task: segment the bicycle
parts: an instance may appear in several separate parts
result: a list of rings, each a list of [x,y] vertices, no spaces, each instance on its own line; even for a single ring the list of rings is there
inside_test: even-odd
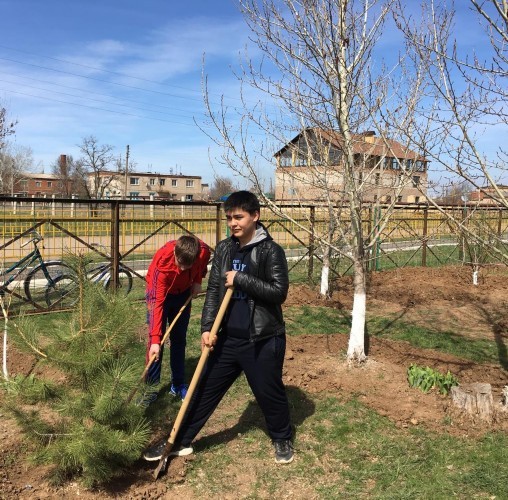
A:
[[[87,279],[95,283],[103,282],[103,287],[107,290],[111,285],[112,281],[111,272],[111,262],[104,262],[106,263],[91,264],[87,270]],[[117,289],[125,295],[129,294],[132,288],[133,282],[133,278],[131,272],[120,263],[119,268]],[[99,243],[92,243],[91,246],[102,250],[102,254],[107,257],[110,257],[106,247]]]
[[[1,277],[10,275],[0,286],[0,294],[13,293],[8,287],[26,270],[37,261],[37,266],[30,270],[24,280],[24,290],[27,300],[37,308],[45,310],[53,308],[58,305],[62,308],[72,307],[77,301],[77,280],[71,268],[62,261],[44,261],[38,245],[44,238],[37,231],[33,230],[31,239],[20,246],[23,248],[32,243],[35,247],[30,253],[19,260],[6,269],[0,272]]]

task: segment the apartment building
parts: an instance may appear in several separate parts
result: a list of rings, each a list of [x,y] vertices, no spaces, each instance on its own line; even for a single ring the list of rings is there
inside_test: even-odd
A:
[[[201,176],[192,176],[180,174],[166,174],[147,172],[131,172],[127,174],[120,172],[104,171],[97,174],[89,174],[88,179],[89,185],[98,198],[114,198],[147,199],[152,198],[179,201],[209,200],[209,185],[202,182]]]

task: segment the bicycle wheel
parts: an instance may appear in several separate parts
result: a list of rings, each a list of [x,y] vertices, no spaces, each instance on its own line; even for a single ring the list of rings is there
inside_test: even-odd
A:
[[[63,274],[54,279],[52,283],[48,283],[45,289],[45,301],[48,308],[71,308],[79,301],[79,287],[76,276],[67,274]]]
[[[70,307],[69,298],[64,301],[62,297],[61,305],[55,305],[57,298],[51,299],[55,294],[51,292],[47,297],[47,289],[56,287],[54,284],[55,281],[63,276],[67,276],[67,281],[72,281],[77,290],[77,281],[71,268],[61,261],[49,261],[37,266],[29,272],[24,282],[24,288],[25,294],[29,301],[38,306],[47,309],[54,305],[57,307]],[[64,282],[60,279],[59,281],[61,287]],[[50,302],[48,305],[48,297]]]
[[[133,279],[131,274],[128,270],[124,269],[119,269],[119,281],[117,289],[117,292],[125,295],[129,294],[132,288],[133,283]],[[104,284],[105,289],[109,289],[111,284],[111,275],[109,272]]]

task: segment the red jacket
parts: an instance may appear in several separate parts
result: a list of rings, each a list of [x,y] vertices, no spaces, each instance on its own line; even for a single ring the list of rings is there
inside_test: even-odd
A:
[[[162,324],[163,308],[164,302],[168,294],[176,295],[184,292],[196,284],[200,284],[207,271],[207,267],[210,257],[210,249],[204,242],[200,241],[200,254],[190,269],[181,271],[176,264],[174,253],[176,240],[168,242],[156,252],[149,266],[146,278],[146,298],[148,310],[148,317],[150,344],[157,343],[159,344],[164,333]]]

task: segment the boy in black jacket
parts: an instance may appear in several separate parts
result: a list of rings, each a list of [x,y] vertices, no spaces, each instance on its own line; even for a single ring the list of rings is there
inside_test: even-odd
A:
[[[245,190],[230,194],[224,205],[231,237],[218,243],[214,256],[201,320],[202,344],[212,349],[202,378],[190,403],[189,409],[170,455],[187,455],[193,452],[191,443],[213,412],[229,388],[243,371],[264,415],[267,429],[275,448],[275,459],[277,463],[290,463],[293,459],[292,433],[287,396],[282,379],[283,364],[286,344],[285,329],[281,306],[287,296],[289,284],[287,263],[283,249],[275,243],[259,220],[260,214],[260,205],[256,195]],[[228,287],[234,287],[233,296],[219,331],[215,345],[209,345],[209,334],[223,298]],[[150,461],[160,459],[167,439],[145,451],[144,458]]]

